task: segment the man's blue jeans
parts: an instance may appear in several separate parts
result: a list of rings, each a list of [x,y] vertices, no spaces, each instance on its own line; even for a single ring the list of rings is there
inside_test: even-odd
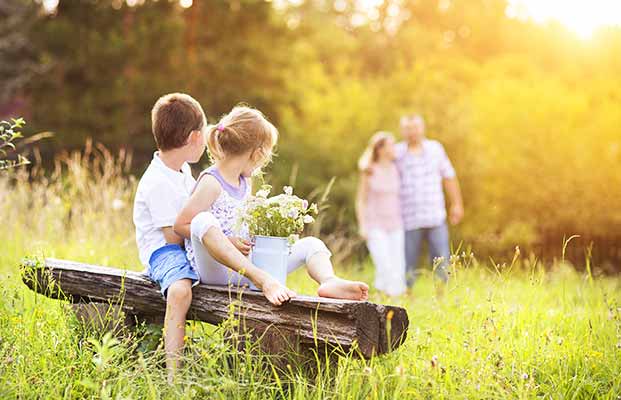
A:
[[[405,246],[406,274],[407,284],[410,288],[415,281],[418,263],[420,257],[423,238],[427,240],[429,249],[430,260],[432,267],[435,267],[435,271],[438,278],[445,282],[448,280],[447,267],[449,264],[450,257],[449,234],[447,225],[445,223],[439,226],[430,228],[422,228],[405,231]],[[435,260],[441,256],[443,260]]]

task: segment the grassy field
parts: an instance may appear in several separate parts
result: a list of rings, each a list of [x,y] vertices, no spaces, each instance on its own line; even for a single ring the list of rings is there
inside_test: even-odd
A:
[[[93,165],[76,154],[59,163],[55,174],[30,178],[22,173],[10,179],[0,177],[0,218],[8,222],[0,247],[0,398],[228,398],[341,399],[480,398],[596,398],[621,399],[621,280],[578,273],[561,261],[545,267],[532,258],[517,255],[499,266],[463,254],[453,259],[452,278],[442,297],[437,297],[430,275],[425,273],[409,295],[390,300],[373,291],[370,300],[395,303],[407,308],[411,324],[406,344],[393,353],[367,362],[343,357],[337,364],[318,361],[313,375],[293,364],[290,370],[277,372],[267,357],[251,352],[234,352],[222,338],[228,326],[214,327],[199,323],[188,323],[187,360],[178,386],[167,386],[157,328],[148,327],[119,338],[83,329],[63,303],[34,295],[20,282],[18,264],[24,255],[50,256],[136,269],[138,265],[131,222],[131,197],[136,181],[123,176],[120,159],[103,155]],[[371,282],[373,272],[369,264],[337,266],[342,274]],[[300,270],[291,277],[291,286],[302,293],[314,293],[315,288]]]

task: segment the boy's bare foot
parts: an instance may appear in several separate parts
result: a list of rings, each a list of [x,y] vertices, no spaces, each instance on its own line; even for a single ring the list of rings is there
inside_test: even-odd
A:
[[[318,295],[322,297],[353,300],[367,300],[369,288],[367,284],[357,281],[352,281],[343,279],[336,277],[334,277],[322,283],[318,289]]]

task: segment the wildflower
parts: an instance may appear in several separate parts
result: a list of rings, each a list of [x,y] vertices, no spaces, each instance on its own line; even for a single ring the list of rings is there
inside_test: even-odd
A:
[[[557,343],[558,345],[562,345],[563,343],[563,338],[558,338]]]
[[[521,252],[520,254],[520,250],[519,246],[516,246],[515,249],[515,256],[520,256]]]
[[[317,204],[313,203],[314,204],[311,204],[310,208],[309,208],[311,212],[315,213],[316,214],[318,213],[318,209]]]
[[[431,362],[431,367],[433,368],[437,367],[438,363],[438,358],[435,354],[433,357],[432,355]]]
[[[617,343],[616,347],[618,348],[616,349],[621,349],[621,342],[620,342],[618,343]]]
[[[293,188],[290,186],[285,186],[283,189],[284,193],[290,196],[293,194]]]
[[[270,189],[265,186],[263,186],[260,190],[256,192],[256,197],[265,199],[269,196],[270,190]]]
[[[365,366],[363,370],[364,374],[369,375],[373,372],[372,368],[368,366]]]
[[[303,221],[306,225],[307,224],[314,222],[314,218],[313,217],[309,215],[305,215]]]
[[[522,377],[523,380],[527,380],[529,377],[530,376],[526,373],[523,373],[521,377]]]
[[[279,213],[282,218],[288,218],[289,214],[289,212],[287,212],[286,208],[281,207],[279,210]]]
[[[402,366],[400,365],[395,368],[395,373],[400,376],[403,376],[405,373],[405,368]]]
[[[308,201],[305,198],[302,202],[302,208],[304,211],[307,210],[307,209],[309,205]]]
[[[112,209],[116,211],[121,210],[124,206],[124,202],[121,200],[117,198],[115,198],[112,202]]]
[[[293,209],[291,210],[290,210],[288,215],[290,219],[291,218],[296,219],[298,217],[299,213],[297,209]]]

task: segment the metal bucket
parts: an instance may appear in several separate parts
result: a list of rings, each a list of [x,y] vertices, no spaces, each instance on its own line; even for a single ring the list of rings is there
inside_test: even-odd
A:
[[[290,252],[290,247],[288,238],[282,237],[260,236],[255,236],[255,243],[252,252],[251,261],[260,269],[268,273],[284,285],[286,285],[288,259]]]

